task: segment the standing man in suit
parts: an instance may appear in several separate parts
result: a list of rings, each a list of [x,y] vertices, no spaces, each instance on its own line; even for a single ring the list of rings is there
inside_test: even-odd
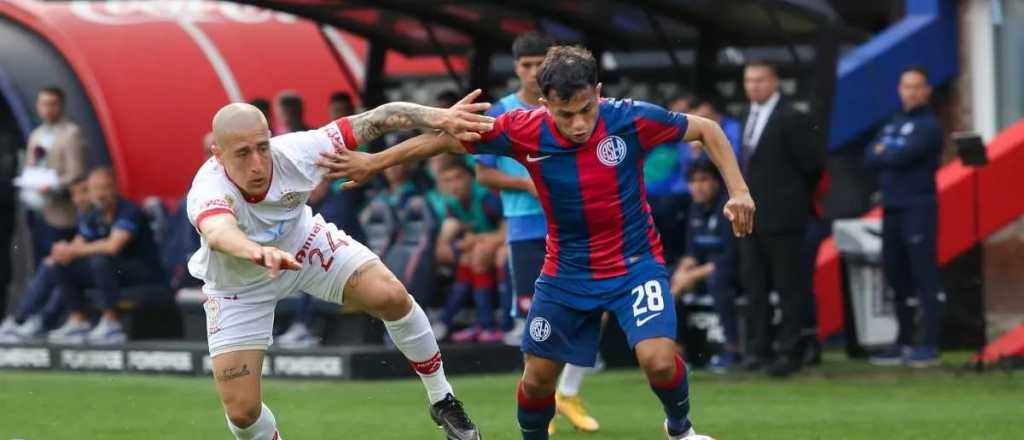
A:
[[[813,190],[823,170],[825,152],[808,118],[794,109],[778,90],[778,77],[774,66],[765,62],[751,62],[744,69],[744,85],[750,104],[743,118],[744,122],[740,163],[753,197],[759,205],[754,233],[739,243],[742,284],[750,300],[746,314],[747,342],[744,365],[749,370],[765,369],[769,375],[786,376],[799,370],[805,343],[800,336],[806,302],[812,300],[806,279],[811,276],[803,267],[801,249],[810,215]],[[778,351],[773,351],[770,329],[772,310],[768,297],[772,291],[777,292],[783,320],[775,336]]]
[[[35,205],[29,204],[28,224],[31,231],[34,262],[36,266],[43,257],[49,255],[53,244],[59,241],[71,239],[75,235],[77,222],[77,213],[68,191],[69,185],[84,175],[84,154],[83,137],[77,125],[64,117],[65,94],[61,88],[50,86],[39,90],[36,103],[37,112],[42,124],[30,133],[26,151],[25,169],[34,168],[53,170],[57,177],[57,185],[22,189],[22,201],[35,200]]]

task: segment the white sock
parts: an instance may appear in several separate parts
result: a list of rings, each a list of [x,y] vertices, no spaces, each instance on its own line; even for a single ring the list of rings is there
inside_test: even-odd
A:
[[[571,397],[578,395],[580,386],[586,373],[589,369],[586,367],[577,366],[572,364],[566,364],[561,375],[558,386],[558,391],[562,396]]]
[[[269,408],[263,402],[260,415],[254,424],[245,428],[240,428],[234,425],[229,418],[227,421],[229,428],[237,440],[283,440],[277,429],[275,417]]]
[[[434,404],[444,399],[447,394],[455,394],[445,376],[439,348],[434,336],[427,316],[418,304],[411,298],[413,305],[411,311],[404,317],[395,321],[384,321],[384,325],[396,346],[410,362],[422,381],[426,389],[430,403]]]

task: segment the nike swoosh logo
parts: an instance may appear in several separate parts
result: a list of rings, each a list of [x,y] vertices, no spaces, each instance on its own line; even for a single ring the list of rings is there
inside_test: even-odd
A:
[[[528,155],[527,157],[527,161],[531,163],[538,162],[547,159],[551,157],[551,155],[538,156],[534,156]]]
[[[636,322],[637,327],[641,327],[649,321],[661,315],[660,311],[659,313],[654,314],[644,318],[638,318]]]

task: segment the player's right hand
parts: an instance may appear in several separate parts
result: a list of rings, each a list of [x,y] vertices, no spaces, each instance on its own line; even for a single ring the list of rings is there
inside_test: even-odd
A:
[[[376,172],[372,160],[372,154],[350,150],[337,141],[331,140],[335,147],[333,152],[320,152],[321,159],[316,162],[317,165],[328,170],[324,177],[330,179],[338,179],[349,180],[342,185],[342,189],[348,190],[362,185],[368,182]]]
[[[302,267],[291,254],[274,247],[263,246],[258,250],[252,251],[251,260],[256,264],[264,267],[269,270],[271,278],[275,278],[281,270],[300,270]]]
[[[473,101],[483,93],[480,89],[476,89],[465,96],[451,107],[440,111],[436,120],[432,121],[433,127],[444,131],[463,142],[474,142],[480,140],[481,134],[492,130],[495,118],[478,114],[490,108],[490,103],[474,103]]]

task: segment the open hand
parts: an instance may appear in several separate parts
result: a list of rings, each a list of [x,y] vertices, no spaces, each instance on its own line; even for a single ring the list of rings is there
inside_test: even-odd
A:
[[[492,131],[495,118],[478,114],[490,108],[490,103],[476,103],[472,102],[483,92],[477,88],[464,97],[450,108],[442,110],[437,114],[437,118],[431,126],[444,131],[462,142],[475,142],[481,138],[481,133]]]
[[[338,142],[331,140],[335,147],[333,152],[320,152],[321,159],[317,161],[317,165],[328,170],[324,177],[330,179],[345,179],[350,180],[342,185],[342,189],[348,190],[365,184],[377,172],[374,168],[371,158],[371,154],[348,149]]]

